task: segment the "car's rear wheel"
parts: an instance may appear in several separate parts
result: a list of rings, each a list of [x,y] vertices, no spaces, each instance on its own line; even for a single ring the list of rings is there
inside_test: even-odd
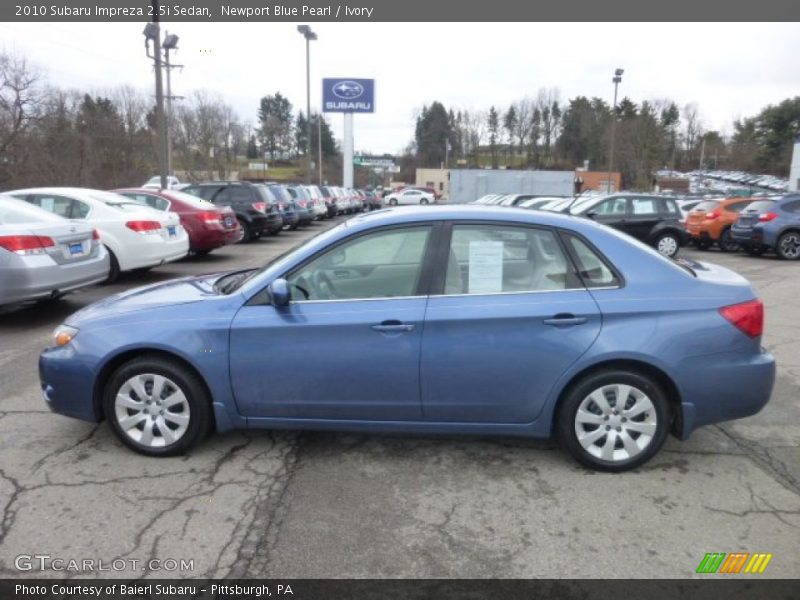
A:
[[[420,200],[420,204],[423,205],[427,205],[429,203],[427,199],[423,198]]]
[[[390,198],[389,203],[391,206],[395,206],[398,204],[397,199],[391,199]]]
[[[800,232],[791,231],[783,234],[779,237],[775,249],[776,253],[781,259],[788,260],[796,260],[800,259]]]
[[[718,245],[722,251],[728,253],[737,252],[740,248],[740,244],[733,239],[730,229],[725,229],[720,236],[718,241]]]
[[[237,218],[238,221],[243,233],[240,243],[246,243],[251,241],[254,239],[254,235],[253,228],[244,220],[240,218]]]
[[[120,272],[120,268],[119,263],[114,253],[110,249],[106,247],[107,252],[109,256],[110,262],[110,266],[109,273],[107,279],[102,283],[109,284],[113,283],[119,278]]]
[[[559,440],[575,459],[585,465],[597,470],[619,472],[636,468],[650,459],[658,452],[668,433],[671,417],[671,411],[665,393],[655,381],[637,372],[613,369],[596,372],[586,377],[570,388],[559,407],[557,426]]]
[[[658,252],[663,255],[670,258],[674,257],[678,253],[680,246],[680,241],[676,234],[672,233],[664,233],[657,238],[655,246]]]
[[[127,362],[114,372],[105,387],[104,402],[104,412],[114,432],[123,443],[137,452],[152,456],[171,456],[184,453],[208,433],[211,423],[211,403],[204,386],[195,373],[176,362],[158,357],[142,357]]]

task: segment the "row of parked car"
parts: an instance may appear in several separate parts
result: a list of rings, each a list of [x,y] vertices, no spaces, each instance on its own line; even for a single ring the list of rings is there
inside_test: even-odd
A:
[[[121,272],[147,270],[182,258],[189,253],[203,255],[228,244],[252,240],[265,234],[276,235],[285,229],[295,229],[321,219],[380,207],[380,200],[370,193],[336,187],[248,183],[231,181],[184,185],[182,189],[124,188],[111,191],[61,187],[20,189],[0,194],[0,305],[30,300],[58,298],[71,291],[101,282],[114,282]]]
[[[771,197],[737,197],[681,201],[668,196],[631,193],[610,195],[595,194],[577,197],[558,198],[519,194],[490,194],[479,199],[474,203],[552,211],[584,216],[621,230],[654,247],[665,256],[674,257],[683,245],[692,243],[702,250],[716,244],[724,252],[743,250],[753,256],[774,250],[778,257],[787,260],[800,260],[800,194],[794,193]]]
[[[713,179],[743,186],[754,186],[778,192],[784,192],[788,190],[788,181],[771,175],[761,175],[738,171],[704,170],[697,170],[686,174],[692,177]]]

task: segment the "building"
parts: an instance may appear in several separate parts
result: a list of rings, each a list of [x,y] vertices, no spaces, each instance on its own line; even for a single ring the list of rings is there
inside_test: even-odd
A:
[[[417,168],[415,186],[435,188],[437,194],[441,195],[441,201],[447,202],[450,195],[450,169],[445,169]]]
[[[789,191],[800,191],[800,135],[795,138],[789,178]]]
[[[621,186],[621,174],[618,172],[611,172],[611,188],[609,191],[608,180],[608,171],[586,171],[578,169],[574,172],[575,180],[575,188],[574,193],[579,193],[590,190],[608,192],[606,191],[614,192],[619,191]]]
[[[511,194],[516,193],[543,196],[573,196],[575,187],[575,173],[571,171],[492,170],[488,169],[456,169],[450,171],[449,203],[467,203],[472,202],[487,194]]]

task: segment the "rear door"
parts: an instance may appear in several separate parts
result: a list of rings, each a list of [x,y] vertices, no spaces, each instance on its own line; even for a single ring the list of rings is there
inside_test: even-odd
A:
[[[653,197],[630,197],[628,200],[628,213],[626,218],[626,222],[622,230],[639,240],[645,242],[649,242],[652,232],[661,220],[660,211],[660,199]]]
[[[436,267],[440,278],[436,294],[431,295],[426,313],[420,365],[423,413],[427,420],[459,422],[526,423],[537,419],[557,379],[595,340],[600,330],[601,318],[595,301],[580,281],[554,230],[516,224],[495,223],[456,224],[448,228]]]

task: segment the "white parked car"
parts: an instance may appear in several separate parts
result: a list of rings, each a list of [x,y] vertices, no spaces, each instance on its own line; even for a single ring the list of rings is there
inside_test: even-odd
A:
[[[417,189],[406,189],[399,192],[395,192],[388,195],[384,198],[384,203],[390,205],[418,205],[433,204],[435,200],[434,194]]]
[[[180,259],[188,254],[189,238],[176,213],[159,211],[115,193],[82,188],[55,188],[35,188],[12,191],[8,194],[37,206],[47,211],[75,221],[87,223],[99,232],[100,239],[110,255],[110,269],[108,281],[114,281],[120,272],[138,269],[146,269]]]
[[[167,176],[167,189],[180,189],[186,185],[181,183],[177,177],[173,176]],[[142,187],[147,188],[161,189],[161,181],[160,176],[154,176],[147,181]]]

